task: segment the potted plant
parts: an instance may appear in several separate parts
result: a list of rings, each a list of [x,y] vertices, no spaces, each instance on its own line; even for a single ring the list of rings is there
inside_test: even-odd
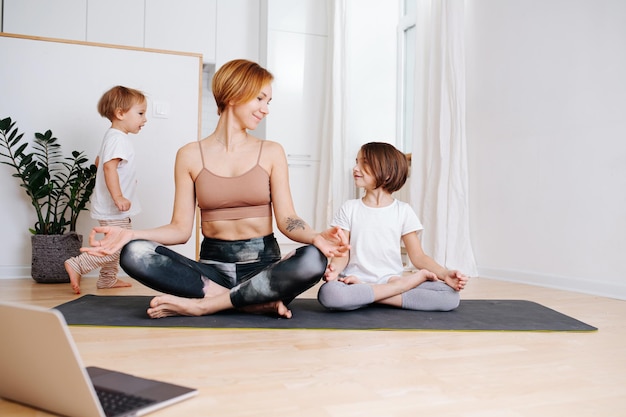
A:
[[[63,264],[66,259],[79,254],[82,243],[82,236],[76,233],[76,225],[79,214],[85,209],[95,186],[96,165],[87,165],[88,159],[83,152],[73,151],[69,157],[64,157],[59,143],[50,130],[43,133],[36,133],[32,143],[26,142],[11,118],[0,119],[0,162],[14,168],[13,177],[17,178],[31,200],[37,219],[33,227],[29,229],[32,234],[32,264],[31,275],[36,282],[70,282]]]

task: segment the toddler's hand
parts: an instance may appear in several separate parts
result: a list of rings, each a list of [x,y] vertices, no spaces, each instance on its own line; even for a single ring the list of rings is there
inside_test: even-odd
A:
[[[129,200],[124,197],[120,197],[115,199],[114,198],[114,202],[119,211],[124,212],[129,210],[131,206],[131,204],[130,200]]]

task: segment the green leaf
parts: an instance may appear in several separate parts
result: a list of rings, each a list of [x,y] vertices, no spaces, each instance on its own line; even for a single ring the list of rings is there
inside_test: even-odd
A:
[[[5,131],[9,130],[11,126],[11,118],[7,118],[0,120],[0,131],[4,132]]]

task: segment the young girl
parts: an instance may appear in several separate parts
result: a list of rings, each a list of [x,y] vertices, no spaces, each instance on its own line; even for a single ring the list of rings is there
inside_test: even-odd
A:
[[[98,113],[111,121],[111,126],[106,132],[96,162],[98,168],[95,187],[91,203],[91,217],[97,220],[101,226],[117,226],[127,229],[131,229],[131,217],[142,211],[136,196],[136,168],[134,147],[128,136],[129,132],[136,135],[147,122],[146,114],[147,102],[145,95],[140,91],[122,86],[115,86],[105,93],[98,102]],[[120,252],[117,251],[104,257],[84,253],[65,261],[65,268],[70,278],[71,287],[75,293],[80,294],[80,280],[82,275],[97,268],[101,267],[97,284],[97,289],[128,287],[132,285],[117,278]]]
[[[319,288],[318,299],[323,306],[337,310],[354,310],[376,302],[405,309],[449,311],[459,306],[459,293],[466,285],[468,278],[460,272],[444,268],[423,252],[418,234],[423,228],[411,206],[394,198],[392,194],[403,186],[408,176],[408,163],[405,155],[388,143],[371,142],[362,146],[358,153],[353,173],[355,185],[364,188],[366,194],[360,199],[355,199],[345,202],[333,219],[332,226],[338,226],[343,230],[350,243],[350,257],[332,258],[324,276],[325,283]],[[401,255],[401,241],[405,247],[412,264],[420,270],[404,276]]]

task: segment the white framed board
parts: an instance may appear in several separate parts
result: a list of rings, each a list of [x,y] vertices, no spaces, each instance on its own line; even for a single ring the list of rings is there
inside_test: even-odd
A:
[[[202,75],[202,56],[198,54],[125,47],[93,43],[33,37],[0,33],[0,54],[3,63],[0,67],[0,118],[11,117],[27,139],[32,139],[35,132],[43,132],[50,129],[59,140],[65,155],[74,150],[84,151],[90,159],[95,159],[103,136],[111,122],[99,115],[96,108],[98,100],[105,91],[116,85],[123,85],[144,91],[148,99],[148,122],[139,134],[131,136],[136,148],[138,167],[138,188],[143,211],[133,219],[133,228],[153,227],[167,223],[171,220],[174,191],[174,163],[176,152],[183,144],[198,140],[201,131]],[[12,177],[12,168],[0,164],[0,188],[2,195],[0,202],[0,229],[3,237],[0,241],[0,279],[30,276],[31,249],[29,228],[35,221],[35,214],[29,200],[17,179]],[[79,218],[78,231],[86,237],[95,223],[87,211]],[[192,238],[189,243],[173,248],[188,257],[195,257],[195,243]]]

